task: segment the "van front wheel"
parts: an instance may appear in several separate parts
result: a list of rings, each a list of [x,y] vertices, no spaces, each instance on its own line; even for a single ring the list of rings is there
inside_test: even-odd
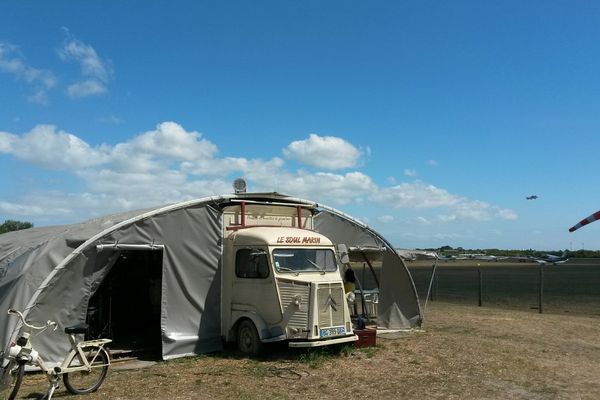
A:
[[[252,321],[248,320],[243,320],[239,325],[237,331],[237,346],[240,352],[248,356],[256,356],[261,354],[263,349],[263,344],[260,340],[257,330]]]

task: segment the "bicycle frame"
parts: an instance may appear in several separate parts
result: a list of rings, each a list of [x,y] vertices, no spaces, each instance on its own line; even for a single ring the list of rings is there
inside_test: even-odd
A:
[[[84,332],[88,327],[74,327],[66,328],[65,332],[68,336],[71,349],[67,354],[60,365],[50,369],[33,346],[30,339],[33,331],[38,330],[39,334],[52,326],[56,331],[56,323],[48,320],[45,326],[37,326],[27,323],[22,313],[15,310],[9,310],[8,313],[19,317],[23,325],[23,332],[19,337],[16,342],[11,345],[8,356],[8,361],[0,385],[0,390],[9,385],[11,368],[15,363],[21,365],[30,365],[39,367],[46,376],[50,383],[45,399],[50,399],[58,386],[59,376],[65,376],[65,383],[69,391],[76,390],[70,388],[66,379],[67,374],[74,372],[89,372],[94,368],[108,368],[110,364],[110,358],[104,346],[112,341],[108,339],[99,339],[84,341],[78,341],[75,336]],[[84,352],[84,347],[97,350],[90,361]],[[100,386],[107,371],[102,371],[102,378],[93,390]],[[99,355],[104,362],[98,365],[94,363]],[[18,390],[18,385],[15,385],[15,391],[10,395],[12,399]],[[83,393],[85,389],[77,389],[77,393]],[[77,358],[75,365],[71,363]]]
[[[96,360],[97,355],[92,359],[92,363],[89,362],[83,351],[83,348],[91,346],[103,349],[106,344],[112,341],[109,339],[99,339],[77,342],[74,334],[69,334],[69,341],[71,345],[71,350],[63,361],[60,367],[56,367],[51,371],[57,375],[79,371],[87,371],[91,370],[93,362]],[[82,365],[77,367],[69,367],[69,364],[76,355]],[[97,367],[110,366],[110,360],[107,364],[103,364]]]

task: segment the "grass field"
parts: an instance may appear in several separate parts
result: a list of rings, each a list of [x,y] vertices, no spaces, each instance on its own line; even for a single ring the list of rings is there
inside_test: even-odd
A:
[[[428,302],[423,329],[408,333],[379,335],[377,347],[362,349],[347,348],[337,354],[320,351],[305,352],[273,347],[267,357],[257,360],[242,359],[233,351],[158,363],[143,369],[119,370],[119,363],[115,364],[100,391],[79,398],[91,399],[300,399],[311,398],[394,399],[414,397],[429,399],[597,399],[600,395],[600,265],[594,261],[544,267],[544,314],[538,314],[539,266],[530,264],[474,263],[440,263],[434,287],[434,300]],[[28,373],[19,398],[40,399],[45,389],[45,377]],[[431,263],[409,263],[414,278],[423,304],[431,272]],[[481,270],[483,286],[483,307],[477,307],[479,279],[477,269]],[[54,398],[73,398],[62,387]]]
[[[431,300],[438,301],[478,304],[479,282],[478,270],[481,271],[482,293],[482,301],[483,305],[511,308],[539,310],[540,267],[536,264],[516,264],[493,262],[455,261],[444,263],[438,263],[435,279],[433,283]],[[543,266],[543,313],[574,313],[600,316],[600,260],[572,260],[565,264]],[[421,265],[408,264],[422,302],[426,295],[432,270],[431,263],[421,263]]]
[[[349,349],[338,354],[328,354],[321,351],[308,353],[276,348],[265,358],[258,360],[239,358],[232,352],[161,362],[144,369],[120,370],[114,365],[106,381],[98,392],[78,398],[91,400],[104,399],[327,399],[396,399],[409,398],[432,399],[559,399],[598,399],[600,392],[600,340],[598,334],[600,318],[577,315],[539,314],[527,311],[471,306],[437,301],[429,305],[423,330],[410,333],[378,336],[376,348]],[[45,387],[44,378],[39,375],[27,375],[19,398],[39,399]],[[57,399],[76,399],[61,388],[55,395]]]

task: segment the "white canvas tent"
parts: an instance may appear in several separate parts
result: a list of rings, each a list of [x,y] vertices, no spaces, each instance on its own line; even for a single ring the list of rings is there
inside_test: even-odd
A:
[[[378,326],[391,329],[410,328],[421,325],[422,315],[413,281],[403,261],[383,237],[357,220],[341,212],[314,202],[273,193],[260,194],[243,194],[209,197],[148,210],[130,212],[93,219],[79,224],[28,229],[0,235],[0,347],[5,350],[18,333],[17,319],[7,316],[9,307],[25,311],[28,322],[42,322],[52,318],[62,328],[89,320],[92,299],[112,270],[125,268],[135,277],[139,267],[131,262],[124,267],[112,268],[123,260],[123,254],[153,254],[158,262],[159,284],[155,289],[159,292],[157,310],[162,357],[166,359],[220,350],[222,346],[220,331],[220,276],[223,229],[223,207],[239,200],[299,204],[313,211],[315,230],[329,237],[336,244],[345,243],[351,251],[376,251],[383,255],[383,262],[379,304]],[[51,360],[58,361],[69,345],[60,330],[35,337],[35,347]],[[141,280],[119,288],[132,301],[138,288],[149,282]],[[136,326],[141,331],[149,330],[147,326]]]

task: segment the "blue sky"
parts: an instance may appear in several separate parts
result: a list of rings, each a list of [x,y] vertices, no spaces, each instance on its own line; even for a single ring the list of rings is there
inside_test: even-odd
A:
[[[0,219],[30,220],[37,226],[72,223],[98,215],[230,192],[233,179],[243,175],[252,191],[277,191],[327,204],[362,219],[400,248],[458,246],[469,248],[600,249],[600,224],[591,224],[571,234],[566,229],[600,208],[595,150],[600,146],[600,3],[579,1],[336,2],[332,1],[125,2],[87,1],[83,3],[18,1],[0,3]],[[541,196],[535,201],[524,200],[533,193]]]

